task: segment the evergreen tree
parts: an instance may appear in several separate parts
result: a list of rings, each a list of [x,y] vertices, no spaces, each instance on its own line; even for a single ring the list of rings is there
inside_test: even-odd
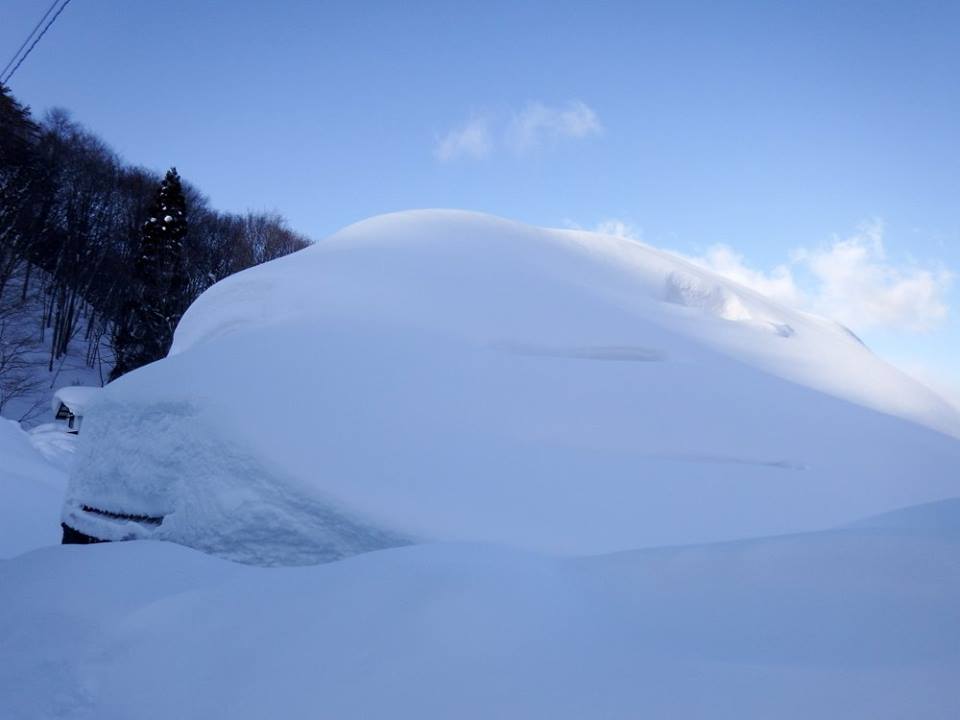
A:
[[[139,249],[131,291],[114,333],[113,343],[116,361],[110,376],[113,380],[132,370],[164,357],[169,350],[176,325],[185,307],[186,280],[183,259],[183,241],[187,231],[186,203],[180,179],[174,167],[167,172],[149,211],[149,216],[141,227]]]

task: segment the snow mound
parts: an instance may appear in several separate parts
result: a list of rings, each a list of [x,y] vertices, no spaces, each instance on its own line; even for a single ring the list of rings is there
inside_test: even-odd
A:
[[[107,386],[85,420],[63,515],[69,524],[96,537],[169,539],[245,562],[300,565],[380,548],[433,540],[496,542],[552,553],[600,553],[657,544],[698,542],[829,527],[901,506],[960,495],[960,434],[960,415],[936,395],[883,362],[835,323],[793,311],[671,255],[634,241],[586,232],[539,229],[484,215],[454,211],[417,211],[380,216],[349,227],[311,248],[226,279],[203,294],[183,316],[169,357]]]

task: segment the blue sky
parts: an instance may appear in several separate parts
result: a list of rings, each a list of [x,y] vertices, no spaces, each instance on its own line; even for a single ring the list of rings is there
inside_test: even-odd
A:
[[[950,274],[960,266],[960,2],[753,2],[455,2],[433,3],[74,0],[11,82],[15,94],[39,112],[59,104],[107,140],[126,160],[159,170],[173,163],[221,209],[278,209],[299,229],[319,239],[348,223],[382,212],[418,207],[456,207],[481,210],[540,225],[614,228],[691,257],[790,302],[841,318],[881,353],[937,382],[960,387],[960,290]],[[49,4],[47,0],[3,0],[0,51],[5,61]]]

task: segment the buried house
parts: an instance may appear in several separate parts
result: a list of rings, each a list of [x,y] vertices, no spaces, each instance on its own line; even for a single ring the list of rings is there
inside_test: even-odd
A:
[[[57,421],[64,421],[67,433],[78,434],[86,410],[102,388],[85,386],[67,386],[56,391],[52,399],[51,407]]]
[[[398,213],[362,221],[305,250],[235,274],[206,290],[181,318],[169,357],[136,369],[102,389],[74,456],[61,521],[79,535],[98,540],[146,539],[172,541],[237,561],[266,565],[308,565],[414,542],[493,543],[553,554],[601,554],[657,545],[690,544],[833,527],[872,514],[960,495],[960,413],[929,390],[886,363],[836,323],[779,304],[681,258],[635,241],[582,231],[541,229],[475,213],[436,210]]]

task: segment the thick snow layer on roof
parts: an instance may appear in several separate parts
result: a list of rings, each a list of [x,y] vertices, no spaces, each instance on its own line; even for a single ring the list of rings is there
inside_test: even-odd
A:
[[[366,550],[428,540],[486,541],[560,553],[590,553],[822,528],[876,512],[960,494],[960,416],[932,392],[876,357],[847,330],[829,321],[778,306],[753,292],[639,242],[586,232],[537,229],[493,217],[457,211],[418,211],[382,216],[354,225],[309,249],[226,279],[200,297],[181,320],[170,357],[132,373],[107,387],[86,420],[64,513],[67,523],[96,536],[170,539],[243,561],[288,564],[334,559]],[[165,517],[160,526],[113,521],[81,511],[83,504],[113,513]]]
[[[842,530],[583,558],[557,558],[491,546],[447,544],[386,550],[327,565],[279,569],[242,566],[164,543],[128,543],[43,549],[0,566],[0,697],[8,717],[89,719],[253,718],[572,718],[838,719],[953,718],[960,716],[960,514],[956,502],[928,506]]]
[[[59,389],[55,392],[51,402],[52,411],[55,413],[59,410],[61,404],[66,405],[73,414],[78,415],[84,415],[92,402],[94,401],[101,391],[101,387],[75,386],[66,386]]]

